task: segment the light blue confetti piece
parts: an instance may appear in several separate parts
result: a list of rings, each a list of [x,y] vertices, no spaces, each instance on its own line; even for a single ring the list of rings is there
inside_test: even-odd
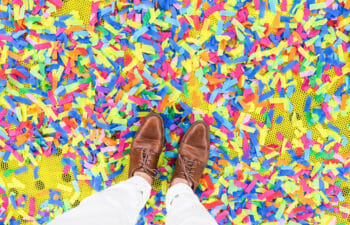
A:
[[[218,93],[220,92],[218,91],[220,90],[216,89],[211,93],[209,101],[210,104],[213,104],[216,98]]]
[[[80,192],[80,189],[78,184],[76,180],[73,180],[72,182],[74,190],[77,192]]]
[[[307,132],[307,138],[311,140],[312,138],[312,132],[313,131],[309,130]]]
[[[13,33],[12,37],[15,39],[16,39],[28,31],[26,30],[23,30]]]
[[[294,85],[292,85],[288,87],[286,95],[290,98],[291,98],[292,94],[294,93],[295,89]]]
[[[233,86],[238,83],[238,80],[235,78],[233,79],[226,80],[221,88],[222,92],[226,92],[225,91]]]
[[[223,25],[223,21],[221,20],[219,20],[217,24],[217,29],[216,34],[218,35],[222,35]]]
[[[304,158],[305,160],[309,160],[310,156],[310,150],[308,147],[306,150],[305,148],[304,154]]]
[[[350,31],[350,24],[345,26],[345,30]]]
[[[328,103],[331,99],[332,97],[332,96],[328,94],[324,94],[324,102]]]
[[[288,112],[290,112],[291,113],[293,109],[293,105],[290,101],[289,103],[289,108]]]
[[[3,129],[0,128],[0,136],[1,136],[7,140],[10,138],[8,137],[7,133],[4,132]]]
[[[275,0],[269,0],[269,5],[272,12],[276,14],[277,13],[276,8],[276,4]]]
[[[88,31],[84,31],[82,29],[81,31],[77,31],[73,32],[74,34],[75,35],[84,37],[88,37],[90,35]]]
[[[165,17],[164,21],[169,23],[175,26],[179,27],[181,25],[179,21],[168,17]]]
[[[153,84],[157,83],[157,80],[146,71],[144,71],[143,76],[149,81]]]
[[[134,41],[137,41],[138,38],[148,31],[148,28],[146,26],[142,26],[141,29],[137,30],[133,35],[133,37],[132,37]]]
[[[140,88],[137,86],[132,87],[129,91],[128,94],[128,95],[132,95]]]
[[[60,93],[64,91],[65,91],[65,87],[63,86],[59,86],[54,92],[55,95],[58,96],[59,96]]]
[[[342,193],[343,192],[339,192],[337,196],[340,202],[346,201],[345,200],[345,199]]]
[[[341,135],[342,140],[341,144],[343,145],[341,146],[346,146],[348,144],[348,140],[345,135]]]
[[[200,89],[202,93],[209,93],[209,89],[205,86],[201,86]]]
[[[223,16],[235,16],[236,14],[236,12],[234,11],[226,10],[222,10],[224,11],[220,11],[220,15]]]

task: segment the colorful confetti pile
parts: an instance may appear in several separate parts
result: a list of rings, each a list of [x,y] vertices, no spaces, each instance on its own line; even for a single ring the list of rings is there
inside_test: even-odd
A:
[[[0,224],[45,224],[63,212],[75,206],[93,190],[100,191],[127,177],[130,143],[142,119],[151,111],[160,112],[165,121],[166,149],[160,159],[157,178],[152,195],[141,215],[138,224],[164,224],[166,213],[164,202],[177,154],[178,142],[193,120],[202,119],[211,125],[211,149],[210,160],[196,192],[204,205],[219,224],[347,224],[350,211],[350,143],[350,40],[350,1],[280,0],[227,1],[213,0],[152,0],[119,1],[101,0],[88,1],[78,4],[91,5],[88,22],[84,23],[79,11],[73,11],[68,15],[60,15],[59,10],[71,1],[51,0],[4,0],[0,5],[0,167]]]

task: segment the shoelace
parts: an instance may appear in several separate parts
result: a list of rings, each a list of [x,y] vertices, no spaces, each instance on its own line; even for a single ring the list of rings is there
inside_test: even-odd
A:
[[[192,186],[194,186],[196,182],[195,181],[193,177],[193,169],[196,163],[197,165],[199,161],[196,159],[190,159],[187,157],[183,156],[180,154],[178,158],[179,160],[179,164],[182,168],[182,173],[187,181],[191,182]]]
[[[143,148],[140,149],[141,151],[140,166],[136,169],[143,169],[144,171],[149,173],[153,175],[153,178],[156,174],[156,169],[150,169],[149,166],[150,160],[150,156],[153,156],[155,153],[151,151],[147,151],[147,149]]]

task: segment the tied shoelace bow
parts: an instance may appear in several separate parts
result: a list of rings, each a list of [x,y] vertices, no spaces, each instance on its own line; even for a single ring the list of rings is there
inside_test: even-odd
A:
[[[150,160],[155,154],[155,153],[151,151],[146,151],[148,150],[144,148],[140,148],[141,153],[140,164],[139,168],[137,169],[142,169],[146,172],[153,175],[154,178],[156,174],[156,169],[150,169]]]
[[[193,177],[194,167],[200,162],[196,159],[189,159],[188,157],[181,155],[179,155],[179,164],[182,168],[182,173],[187,181],[191,182],[192,188],[196,183]]]

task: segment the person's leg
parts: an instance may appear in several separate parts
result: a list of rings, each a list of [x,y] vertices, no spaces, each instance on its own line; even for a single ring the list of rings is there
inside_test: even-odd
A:
[[[143,178],[139,176],[134,176],[125,181],[122,182],[94,195],[90,196],[83,200],[79,206],[63,214],[52,221],[49,225],[94,225],[98,224],[119,225],[133,225],[136,223],[139,213],[144,206],[151,193],[151,185]]]
[[[98,224],[115,225],[135,225],[139,213],[150,195],[151,187],[156,170],[158,159],[163,147],[164,139],[164,130],[162,118],[156,114],[151,114],[144,119],[133,140],[130,151],[129,179],[103,191],[87,198],[76,208],[71,210],[54,220],[50,225],[94,225]]]
[[[170,187],[166,196],[166,202],[167,216],[166,225],[217,225],[215,220],[208,212],[200,202],[198,198],[194,193],[192,189],[187,185],[183,183],[178,183]]]
[[[167,217],[166,225],[216,225],[217,223],[200,202],[194,193],[200,178],[208,161],[209,157],[210,140],[209,135],[209,128],[205,122],[200,122],[198,121],[191,126],[184,136],[180,145],[179,152],[171,184],[166,197]]]

